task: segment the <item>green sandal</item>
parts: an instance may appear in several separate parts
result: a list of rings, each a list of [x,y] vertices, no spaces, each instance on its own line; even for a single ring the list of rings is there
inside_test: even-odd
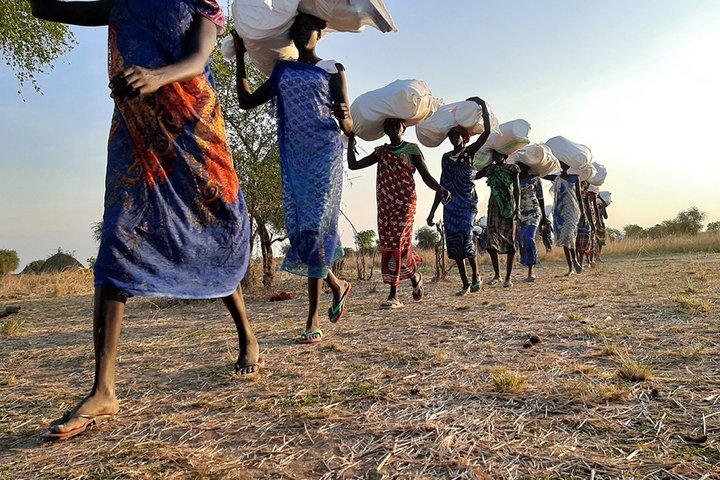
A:
[[[322,341],[323,333],[320,329],[317,329],[312,332],[303,332],[298,342],[298,343],[302,344],[306,344],[317,343]]]

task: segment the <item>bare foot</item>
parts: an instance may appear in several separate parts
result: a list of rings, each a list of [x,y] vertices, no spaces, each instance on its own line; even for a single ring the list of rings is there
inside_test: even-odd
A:
[[[71,411],[65,416],[55,421],[51,422],[49,430],[53,433],[66,433],[84,426],[91,422],[93,417],[103,415],[115,415],[119,410],[119,405],[114,394],[110,396],[104,396],[96,393],[87,397]]]

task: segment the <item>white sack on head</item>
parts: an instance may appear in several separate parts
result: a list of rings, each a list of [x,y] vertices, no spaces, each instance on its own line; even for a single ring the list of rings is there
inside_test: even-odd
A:
[[[559,161],[565,163],[571,168],[576,170],[580,170],[584,167],[592,162],[592,154],[589,148],[581,144],[575,143],[561,136],[550,138],[545,144],[552,149],[553,153]]]
[[[592,166],[593,165],[598,173],[588,181],[591,185],[600,186],[604,183],[607,177],[607,168],[597,162],[593,162]]]
[[[612,199],[611,192],[607,191],[601,191],[599,194],[600,198],[605,202],[605,204],[609,206],[612,202]]]
[[[441,106],[437,110],[434,115],[416,126],[416,136],[421,143],[428,147],[437,147],[443,142],[450,130],[458,126],[462,127],[472,134],[480,134],[484,132],[483,112],[482,107],[473,101],[464,101]],[[490,106],[486,104],[490,118],[491,131],[499,131],[498,121]]]
[[[499,125],[499,133],[491,133],[486,143],[477,152],[474,160],[476,168],[481,169],[492,163],[492,157],[491,150],[495,150],[506,155],[510,155],[516,152],[525,146],[529,144],[530,124],[526,121],[522,119],[518,119]]]
[[[265,75],[270,76],[277,61],[297,59],[298,53],[290,38],[289,32],[295,18],[300,11],[312,14],[328,22],[328,28],[324,31],[359,32],[363,31],[365,25],[370,25],[383,32],[396,31],[392,18],[381,0],[234,0],[231,7],[235,28],[243,40],[252,63]],[[234,59],[234,50],[232,37],[223,41],[223,56],[229,60]]]
[[[407,127],[415,125],[432,116],[443,100],[435,98],[426,83],[420,80],[410,80],[397,80],[384,87],[364,93],[356,98],[351,104],[351,115],[353,119],[353,132],[359,137],[367,141],[378,140],[384,136],[383,122],[389,118],[403,119]]]
[[[522,148],[515,153],[509,156],[507,162],[513,164],[522,163],[528,166],[530,174],[542,177],[560,172],[560,166],[559,162],[553,154],[548,146],[541,144],[533,144]]]
[[[588,191],[591,192],[595,192],[593,193],[599,194],[599,187],[596,185],[590,184],[588,187]]]
[[[597,174],[597,170],[595,168],[592,164],[588,164],[579,169],[571,168],[568,169],[568,173],[573,175],[577,175],[581,182],[589,181]]]

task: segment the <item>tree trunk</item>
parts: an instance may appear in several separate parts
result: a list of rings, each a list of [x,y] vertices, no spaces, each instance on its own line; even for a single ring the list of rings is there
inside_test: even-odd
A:
[[[257,233],[252,227],[252,223],[254,223],[251,216],[250,220],[251,232],[249,242],[249,262],[248,267],[246,273],[241,282],[241,286],[243,290],[248,290],[252,287],[254,283],[253,262],[253,249]]]
[[[260,242],[263,260],[263,286],[268,287],[272,286],[274,281],[274,276],[275,264],[272,249],[273,240],[265,225],[266,224],[258,223],[258,234],[260,238]]]

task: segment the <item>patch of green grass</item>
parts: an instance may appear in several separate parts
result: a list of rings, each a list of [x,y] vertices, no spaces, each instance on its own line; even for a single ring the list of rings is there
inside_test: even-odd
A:
[[[12,319],[8,319],[3,322],[2,326],[0,329],[0,333],[10,336],[14,336],[19,334],[23,325],[25,322],[24,320]]]
[[[338,344],[334,342],[330,342],[330,343],[324,345],[319,348],[318,350],[322,352],[339,352],[343,350],[342,348],[343,347]]]
[[[594,337],[603,336],[603,329],[595,325],[584,325],[582,329],[583,336],[588,337]]]
[[[577,313],[570,313],[566,315],[569,320],[576,321],[582,320],[585,318],[584,315]]]
[[[622,379],[634,381],[643,381],[651,379],[654,367],[636,360],[628,358],[622,358],[622,363],[617,370],[617,376]]]
[[[527,377],[515,371],[510,370],[504,367],[503,367],[498,370],[498,372],[491,377],[491,381],[495,390],[502,392],[516,392],[521,390],[525,385],[527,381]]]

